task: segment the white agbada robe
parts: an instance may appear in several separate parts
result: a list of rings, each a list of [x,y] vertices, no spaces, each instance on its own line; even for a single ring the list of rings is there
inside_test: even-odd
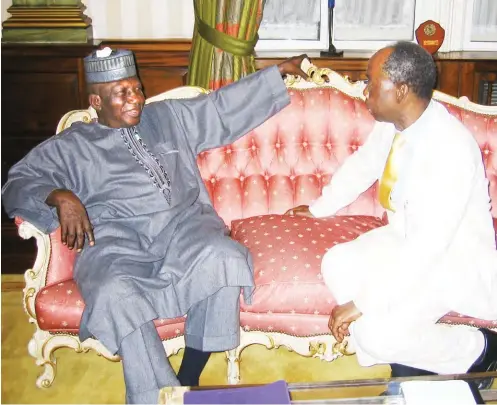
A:
[[[396,212],[388,211],[389,224],[369,232],[350,242],[334,246],[323,258],[322,269],[324,280],[340,304],[353,300],[363,315],[351,325],[351,342],[355,347],[360,365],[367,366],[380,363],[399,363],[441,374],[466,372],[482,352],[484,345],[483,335],[475,328],[461,326],[455,327],[435,323],[439,318],[450,311],[488,320],[497,319],[497,256],[495,235],[490,210],[489,183],[485,175],[481,152],[472,134],[438,102],[432,101],[418,120],[401,133],[405,140],[397,155],[398,179],[390,197]],[[342,165],[309,210],[316,217],[331,216],[352,202],[382,176],[396,130],[393,124],[377,123],[365,144]]]

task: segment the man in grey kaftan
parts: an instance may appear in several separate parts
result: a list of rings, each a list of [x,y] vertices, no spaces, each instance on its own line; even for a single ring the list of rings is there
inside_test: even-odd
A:
[[[11,169],[3,194],[4,205],[10,216],[20,216],[45,232],[51,232],[59,226],[57,211],[45,203],[50,194],[57,189],[70,190],[80,199],[94,228],[95,246],[85,246],[76,259],[74,275],[86,304],[80,331],[81,340],[95,335],[112,353],[119,353],[123,360],[128,402],[155,402],[161,386],[179,384],[166,356],[152,320],[187,315],[185,334],[186,346],[202,352],[223,351],[236,347],[239,342],[239,296],[241,286],[247,299],[253,286],[251,259],[247,249],[228,237],[226,226],[214,210],[196,164],[196,156],[201,151],[233,142],[286,106],[290,101],[280,74],[293,72],[271,67],[210,94],[187,100],[168,100],[144,105],[138,125],[114,128],[98,122],[73,124],[70,128],[42,143]]]

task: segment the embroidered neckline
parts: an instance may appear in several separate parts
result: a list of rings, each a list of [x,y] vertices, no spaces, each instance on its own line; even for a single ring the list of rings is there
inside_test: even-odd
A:
[[[133,127],[121,129],[121,136],[123,139],[126,146],[139,165],[143,167],[148,174],[155,187],[157,187],[166,200],[169,205],[171,205],[171,181],[166,171],[156,156],[148,149],[146,144],[140,136],[136,127]]]

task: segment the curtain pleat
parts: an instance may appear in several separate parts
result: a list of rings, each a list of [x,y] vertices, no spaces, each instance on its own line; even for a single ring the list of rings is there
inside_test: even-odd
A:
[[[253,50],[257,41],[257,32],[260,25],[265,0],[193,0],[195,8],[195,22],[187,81],[188,85],[193,85],[214,90],[239,79],[255,71],[255,62]]]

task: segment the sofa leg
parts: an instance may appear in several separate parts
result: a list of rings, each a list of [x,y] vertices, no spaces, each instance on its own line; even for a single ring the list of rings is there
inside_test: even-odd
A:
[[[40,388],[49,388],[52,384],[55,378],[56,372],[56,358],[51,350],[46,351],[46,345],[51,339],[50,333],[41,330],[37,330],[28,344],[28,351],[30,355],[36,359],[36,365],[44,367],[44,370],[40,376],[36,379],[36,385]]]
[[[240,363],[239,355],[240,353],[239,348],[236,348],[225,352],[226,354],[228,366],[227,369],[227,376],[228,384],[233,385],[239,384],[240,380],[240,374],[239,361]]]
[[[119,356],[111,354],[99,341],[92,339],[88,339],[82,344],[77,336],[66,334],[54,334],[38,329],[34,334],[28,345],[28,351],[36,360],[36,365],[44,367],[44,372],[37,378],[36,385],[41,388],[49,388],[52,384],[55,378],[57,369],[56,364],[56,358],[53,353],[60,348],[71,348],[78,353],[86,353],[94,349],[98,354],[109,360],[116,362],[120,360]]]

